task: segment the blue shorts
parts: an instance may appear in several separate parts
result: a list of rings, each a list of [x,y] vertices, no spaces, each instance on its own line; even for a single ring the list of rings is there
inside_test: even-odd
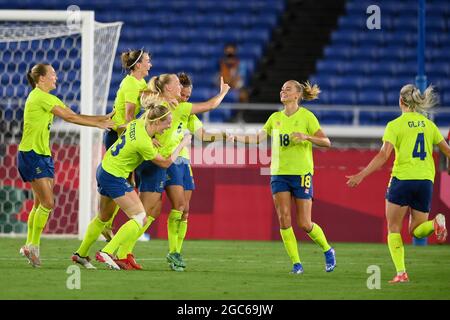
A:
[[[162,193],[164,190],[164,185],[166,177],[166,169],[158,166],[150,161],[144,161],[141,165],[136,168],[135,173],[135,179],[139,192],[155,192]]]
[[[423,212],[430,212],[433,189],[433,183],[429,180],[400,180],[395,177],[392,177],[386,193],[386,200],[392,203],[402,206],[408,206],[413,209]]]
[[[191,167],[187,162],[183,162],[178,164],[174,163],[167,169],[167,173],[165,187],[174,185],[178,185],[183,186],[184,190],[195,190],[195,185]]]
[[[40,155],[31,150],[32,151],[19,151],[17,159],[18,170],[21,177],[24,182],[30,182],[36,179],[44,178],[46,177],[54,179],[54,165],[52,157],[48,156]]]
[[[103,142],[105,146],[106,150],[107,150],[118,140],[118,136],[117,132],[111,129],[110,131],[106,130],[104,133]]]
[[[97,181],[97,189],[100,194],[108,197],[114,199],[125,195],[126,192],[131,192],[135,190],[133,188],[127,180],[121,177],[116,177],[104,170],[100,164],[97,169],[96,175]]]
[[[272,175],[270,180],[271,186],[272,194],[275,194],[279,192],[290,192],[295,198],[302,199],[313,199],[313,178],[311,174],[300,176],[302,175]]]

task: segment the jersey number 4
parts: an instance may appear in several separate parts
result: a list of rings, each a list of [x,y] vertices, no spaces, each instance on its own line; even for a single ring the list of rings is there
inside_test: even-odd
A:
[[[115,148],[112,148],[111,151],[112,156],[117,156],[122,148],[124,147],[126,141],[125,136],[125,134],[122,134],[121,138],[120,143],[115,146]]]
[[[426,158],[427,154],[425,150],[425,144],[424,133],[419,133],[416,140],[412,155],[413,158],[420,158],[420,160],[424,160]]]

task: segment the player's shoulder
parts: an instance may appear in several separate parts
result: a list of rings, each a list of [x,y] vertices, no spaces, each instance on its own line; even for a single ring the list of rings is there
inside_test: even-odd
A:
[[[268,119],[268,121],[271,121],[275,119],[280,119],[282,115],[283,111],[281,110],[277,111],[276,111],[271,114]]]
[[[309,110],[308,108],[304,106],[300,106],[300,110],[299,114],[298,112],[299,116],[305,117],[303,116],[312,117],[316,117],[316,116],[313,111]]]

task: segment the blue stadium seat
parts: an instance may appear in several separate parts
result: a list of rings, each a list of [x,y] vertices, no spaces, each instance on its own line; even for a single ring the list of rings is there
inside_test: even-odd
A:
[[[331,96],[330,97],[331,103],[339,105],[355,105],[357,102],[357,96],[355,91],[346,89],[341,89],[343,90],[335,90],[331,92]]]
[[[358,95],[358,104],[363,105],[385,105],[385,101],[384,92],[382,91],[373,90],[370,90],[366,91],[360,91]]]
[[[437,126],[441,126],[448,127],[450,126],[450,114],[441,114],[437,113],[434,118],[434,121]]]

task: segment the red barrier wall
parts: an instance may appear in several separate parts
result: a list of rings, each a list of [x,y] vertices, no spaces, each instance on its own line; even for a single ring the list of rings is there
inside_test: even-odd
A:
[[[189,225],[187,239],[216,239],[261,240],[280,239],[278,222],[273,205],[268,176],[260,175],[260,165],[193,165],[196,188],[193,194],[190,209]],[[315,162],[313,220],[321,225],[330,241],[371,242],[384,242],[387,234],[384,213],[384,196],[389,178],[393,158],[380,170],[374,173],[355,189],[351,189],[346,186],[346,175],[356,173],[370,161],[377,151],[365,150],[324,150],[314,149]],[[46,232],[55,233],[73,233],[77,232],[78,184],[78,160],[76,147],[71,146],[53,146],[56,176],[55,181],[55,194],[58,198],[55,210],[46,227]],[[431,218],[440,211],[450,217],[450,176],[445,172],[437,172],[434,187]],[[4,185],[13,186],[17,188],[29,189],[29,185],[22,183],[15,167],[17,146],[10,145],[5,156],[1,157],[0,182]],[[152,237],[167,238],[166,221],[170,206],[164,195],[163,213],[152,225],[149,232]],[[28,199],[18,213],[20,220],[25,222],[33,201]],[[300,240],[309,239],[302,230],[294,226],[294,230]],[[116,229],[126,219],[122,212],[114,224]],[[410,241],[407,231],[405,219],[404,240]],[[431,236],[430,243],[435,240]]]
[[[278,222],[273,205],[269,182],[270,176],[260,176],[260,168],[256,166],[247,167],[205,166],[193,166],[196,187],[191,202],[187,239],[219,239],[264,240],[280,239]],[[377,152],[362,150],[315,150],[316,172],[314,178],[314,188],[313,221],[321,225],[330,241],[361,242],[385,242],[387,234],[384,212],[384,197],[390,174],[393,158],[380,170],[374,173],[355,189],[351,189],[346,186],[346,175],[355,173],[367,164]],[[167,239],[167,214],[170,210],[170,206],[164,195],[163,213],[153,224],[149,232],[152,237]],[[449,213],[449,208],[440,198],[441,179],[439,172],[436,176],[431,218],[438,212]],[[303,231],[294,225],[295,233],[300,240],[310,239]],[[412,239],[407,233],[407,222],[406,219],[403,234],[406,243]],[[430,243],[435,241],[430,237]]]

